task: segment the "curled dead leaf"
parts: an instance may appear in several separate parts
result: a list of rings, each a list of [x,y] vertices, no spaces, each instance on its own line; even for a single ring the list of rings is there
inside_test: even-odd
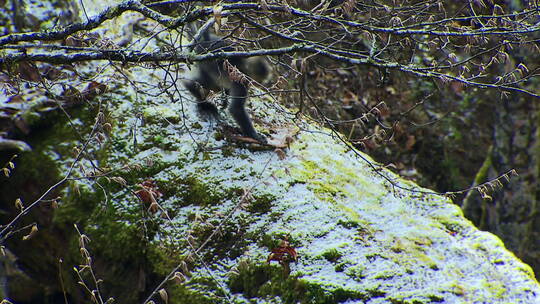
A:
[[[162,300],[166,303],[168,303],[168,295],[165,289],[161,288],[158,292]]]
[[[37,225],[34,224],[31,228],[29,234],[23,236],[22,240],[25,241],[30,239],[36,235],[38,231],[38,229]]]

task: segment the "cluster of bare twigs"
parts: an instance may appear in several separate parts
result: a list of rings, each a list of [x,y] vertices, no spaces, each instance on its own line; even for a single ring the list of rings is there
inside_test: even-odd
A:
[[[295,3],[284,1],[252,3],[222,3],[203,7],[194,5],[195,1],[175,1],[143,2],[131,0],[113,6],[96,16],[64,28],[40,33],[14,33],[0,37],[0,46],[9,50],[0,61],[0,65],[23,61],[40,61],[61,64],[92,60],[108,60],[124,62],[158,62],[162,61],[193,62],[222,58],[245,57],[265,55],[285,58],[300,54],[305,60],[315,55],[350,65],[368,65],[382,69],[397,70],[419,77],[426,77],[446,82],[456,81],[472,87],[495,88],[505,91],[518,91],[538,98],[539,94],[527,86],[537,75],[536,64],[521,62],[507,62],[506,72],[501,75],[489,74],[490,68],[510,59],[506,51],[515,47],[538,53],[538,42],[536,36],[540,29],[535,20],[538,8],[533,4],[517,12],[511,12],[511,8],[479,1],[459,3],[435,0],[423,1],[375,1],[371,2],[323,1],[300,0]],[[97,28],[105,21],[116,17],[127,11],[135,11],[162,26],[159,30],[181,31],[191,23],[213,18],[225,37],[234,41],[237,51],[194,55],[187,53],[180,43],[166,50],[147,51],[131,47],[97,47],[93,45],[70,45],[49,42],[64,41],[74,35]],[[178,17],[162,14],[172,6]],[[147,32],[148,39],[157,39],[159,32]]]
[[[89,237],[81,232],[75,224],[75,229],[79,236],[79,248],[82,258],[82,263],[77,267],[73,268],[78,278],[78,284],[83,287],[88,294],[92,302],[93,303],[102,304],[113,303],[115,298],[111,298],[104,300],[100,285],[103,281],[97,277],[93,267],[93,261],[90,250],[86,247],[90,241]],[[66,304],[67,302],[67,298],[65,298]]]

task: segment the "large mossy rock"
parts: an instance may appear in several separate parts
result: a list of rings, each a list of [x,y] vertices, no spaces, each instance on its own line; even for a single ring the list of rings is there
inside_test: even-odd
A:
[[[266,101],[254,100],[255,119],[260,129],[269,133],[280,130],[294,137],[292,144],[283,151],[252,149],[223,135],[223,126],[199,119],[188,101],[172,103],[163,98],[143,99],[127,85],[114,82],[114,71],[100,76],[108,80],[109,92],[99,96],[86,107],[73,112],[72,127],[60,118],[29,140],[33,150],[20,156],[12,177],[2,181],[2,193],[9,193],[3,204],[12,204],[15,197],[24,196],[23,201],[31,201],[67,173],[76,154],[95,131],[105,124],[113,128],[102,140],[91,139],[70,177],[54,194],[59,197],[59,208],[48,210],[46,201],[32,215],[44,228],[28,242],[13,235],[7,245],[25,266],[26,273],[57,293],[62,290],[56,280],[42,281],[57,277],[58,259],[62,259],[65,290],[75,299],[83,299],[72,270],[81,258],[73,222],[92,240],[87,246],[104,293],[121,301],[141,301],[178,264],[185,282],[169,281],[164,286],[170,301],[176,303],[256,302],[261,303],[354,303],[533,303],[540,300],[540,289],[529,267],[514,257],[495,236],[476,229],[448,199],[440,196],[409,191],[393,186],[388,179],[400,187],[423,190],[376,165],[368,156],[347,147],[324,129],[304,124],[301,132],[293,135],[293,125],[278,107]],[[298,254],[298,262],[287,263],[267,262],[267,258],[284,238]],[[129,72],[141,79],[160,79],[156,71],[133,67]],[[142,188],[152,193],[157,204],[149,211],[152,201],[140,194]],[[147,94],[158,88],[148,86]],[[74,124],[82,135],[76,135]]]

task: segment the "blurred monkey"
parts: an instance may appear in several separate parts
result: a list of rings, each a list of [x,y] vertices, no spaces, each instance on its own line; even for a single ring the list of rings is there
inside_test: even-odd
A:
[[[257,132],[254,128],[251,120],[245,108],[245,104],[248,96],[248,82],[244,75],[230,75],[235,72],[230,70],[230,66],[234,67],[244,74],[259,82],[265,79],[269,73],[269,69],[263,58],[232,58],[228,60],[229,66],[223,59],[202,62],[198,63],[192,74],[191,79],[184,81],[184,86],[198,101],[197,105],[200,112],[208,113],[216,117],[219,117],[218,107],[207,99],[209,91],[219,91],[224,90],[230,97],[229,111],[241,130],[244,136],[250,137],[263,143],[267,142],[265,137]],[[230,43],[218,36],[209,32],[209,26],[205,25],[207,28],[202,28],[199,36],[195,35],[194,41],[192,45],[192,50],[199,54],[217,52],[229,52],[234,50]]]

